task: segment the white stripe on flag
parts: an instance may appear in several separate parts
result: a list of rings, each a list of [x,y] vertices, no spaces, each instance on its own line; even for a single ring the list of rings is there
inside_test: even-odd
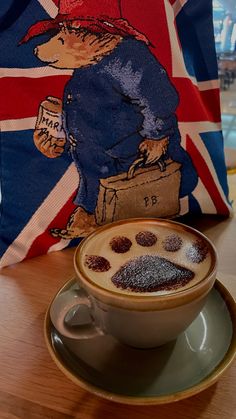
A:
[[[174,11],[174,15],[177,16],[178,14],[187,2],[189,0],[176,0],[174,4],[173,3],[172,7]]]
[[[181,145],[185,150],[186,148],[186,140],[187,140],[186,136],[186,132],[181,130],[180,126],[179,128],[181,139]]]
[[[192,84],[197,87],[199,91],[204,91],[208,90],[219,89],[220,85],[219,79],[203,81],[198,81],[195,77],[191,76],[187,73],[186,66],[184,72],[182,76],[174,74],[174,70],[173,73],[175,77],[180,77],[189,78],[187,79],[191,80]],[[173,66],[173,71],[174,69],[174,64]],[[186,74],[185,72],[186,70]],[[184,65],[185,67],[185,64]]]
[[[19,262],[25,258],[32,244],[37,237],[44,232],[55,217],[73,193],[78,188],[79,182],[78,173],[74,164],[72,163],[59,181],[26,225],[14,241],[8,248],[2,257],[0,264],[0,268],[11,264]]]
[[[198,132],[212,132],[217,131],[221,129],[221,124],[217,123],[203,122],[188,122],[186,123],[179,123],[179,127],[181,135],[181,145],[186,149],[186,135],[189,135],[192,140],[204,159],[212,175],[217,188],[223,200],[231,213],[232,213],[232,207],[227,203],[225,195],[220,183],[210,156],[207,149],[204,144]],[[207,213],[211,214],[218,213],[212,199],[209,193],[202,182],[199,177],[199,181],[197,186],[193,192],[193,196],[198,200],[200,206],[203,213]],[[181,207],[181,215],[185,213],[185,202],[180,201]]]
[[[165,0],[165,5],[167,21],[168,26],[169,36],[171,46],[172,64],[172,76],[175,77],[183,77],[189,79],[190,79],[190,77],[186,69],[185,63],[183,57],[182,51],[178,42],[178,37],[176,33],[175,23],[175,19],[173,7],[169,2],[169,0]]]
[[[53,245],[49,248],[47,253],[49,253],[55,251],[59,251],[63,249],[67,246],[68,246],[71,240],[69,240],[61,239],[59,242]]]
[[[216,214],[217,212],[216,208],[210,195],[202,182],[200,178],[198,179],[198,183],[195,189],[192,193],[194,197],[195,197],[199,204],[202,212],[206,214]]]
[[[52,76],[59,76],[66,75],[70,76],[73,74],[73,70],[66,69],[62,70],[50,67],[51,66],[40,66],[42,67],[28,68],[0,68],[0,78],[7,77],[15,77],[36,78],[40,78]]]
[[[58,9],[54,2],[51,0],[38,0],[38,1],[44,9],[49,15],[51,18],[55,18],[58,13]]]
[[[205,121],[201,121],[199,122],[179,122],[178,125],[182,136],[194,131],[203,132],[212,132],[221,130],[221,123],[217,123]],[[31,118],[26,118],[10,120],[5,120],[1,121],[1,128],[2,132],[7,131],[18,131],[30,129],[34,129],[35,127],[37,117],[29,117]]]
[[[184,196],[186,197],[180,198],[180,211],[179,216],[182,216],[188,213],[189,211],[189,200],[188,196]]]
[[[189,132],[189,135],[194,144],[195,145],[205,161],[208,168],[211,173],[212,176],[214,181],[223,201],[224,201],[231,214],[232,212],[232,207],[228,203],[225,196],[224,192],[218,179],[218,177],[213,164],[210,156],[207,149],[198,133]]]
[[[178,14],[182,7],[186,4],[187,0],[177,0],[172,7],[168,0],[165,0],[165,6],[168,25],[169,34],[171,47],[172,61],[172,76],[178,78],[186,78],[190,80],[198,89],[200,91],[210,90],[219,88],[219,79],[200,82],[194,77],[189,75],[185,64],[181,47],[178,41],[178,34],[176,33],[175,20],[176,14]]]
[[[7,120],[1,121],[1,131],[3,132],[14,131],[18,131],[34,129],[35,127],[37,117],[31,117],[30,118],[26,118],[11,120]]]
[[[202,82],[196,81],[197,86],[199,90],[199,91],[203,91],[215,89],[219,89],[220,85],[219,80],[217,79],[213,80],[203,81]]]
[[[179,122],[178,124],[182,137],[183,137],[190,132],[196,131],[201,132],[212,132],[221,130],[221,123],[217,123],[205,121],[199,122]],[[14,131],[19,131],[33,129],[35,128],[36,121],[37,117],[29,117],[31,118],[26,118],[10,120],[5,120],[1,121],[1,132]],[[185,141],[182,144],[185,149]]]
[[[202,121],[198,122],[179,122],[178,125],[182,136],[187,134],[191,135],[193,133],[194,136],[197,131],[197,133],[202,132],[206,133],[207,132],[211,132],[220,131],[221,129],[221,123],[210,122],[206,121]]]

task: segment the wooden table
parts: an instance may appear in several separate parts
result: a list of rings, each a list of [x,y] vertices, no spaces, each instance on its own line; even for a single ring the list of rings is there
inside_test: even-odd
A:
[[[49,303],[58,289],[69,279],[73,276],[73,249],[67,250],[36,258],[1,270],[0,279],[0,411],[0,419],[11,419],[15,418],[30,419],[57,419],[61,418],[94,419],[156,418],[161,419],[236,419],[236,362],[231,366],[218,383],[196,396],[174,404],[148,407],[123,405],[101,399],[81,389],[67,379],[58,369],[48,354],[43,337],[43,326],[44,316]],[[218,277],[235,297],[236,293],[236,218],[226,220],[217,218],[208,217],[190,223],[206,234],[217,245],[220,260]]]

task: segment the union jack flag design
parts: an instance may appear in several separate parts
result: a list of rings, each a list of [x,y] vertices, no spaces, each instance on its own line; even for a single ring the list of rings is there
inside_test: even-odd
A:
[[[74,201],[80,180],[76,167],[69,153],[65,153],[58,159],[48,159],[37,150],[32,140],[40,103],[49,95],[62,99],[66,84],[71,80],[73,70],[54,68],[40,61],[34,53],[36,47],[51,38],[51,31],[46,31],[34,36],[27,42],[20,44],[31,26],[37,22],[54,19],[58,16],[59,0],[28,0],[19,8],[4,10],[5,6],[0,5],[0,13],[5,18],[0,20],[0,86],[1,92],[0,113],[1,135],[1,183],[0,268],[28,258],[78,244],[78,239],[56,237],[50,234],[50,229],[56,227],[63,229],[76,207]],[[181,145],[190,156],[198,175],[198,181],[192,193],[193,209],[187,197],[180,197],[180,216],[194,210],[198,213],[223,214],[227,216],[232,212],[228,197],[228,190],[221,127],[219,88],[212,22],[211,0],[145,0],[121,0],[122,12],[136,37],[143,33],[150,42],[150,51],[161,62],[179,95],[179,102],[176,112],[181,139]]]

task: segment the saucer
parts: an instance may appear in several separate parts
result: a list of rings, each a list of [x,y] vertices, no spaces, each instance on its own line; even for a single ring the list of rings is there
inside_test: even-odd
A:
[[[80,341],[63,337],[53,326],[49,316],[50,307],[59,295],[72,287],[79,287],[74,278],[62,288],[54,298],[46,314],[44,329],[46,342],[50,355],[62,372],[77,385],[101,397],[121,403],[145,405],[168,403],[183,399],[194,395],[209,387],[217,381],[233,361],[236,351],[236,305],[231,295],[218,280],[209,295],[203,310],[191,325],[173,342],[154,349],[136,349],[123,345],[108,335]]]

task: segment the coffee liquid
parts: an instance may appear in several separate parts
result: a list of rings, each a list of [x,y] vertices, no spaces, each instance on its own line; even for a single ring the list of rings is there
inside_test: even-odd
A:
[[[162,226],[148,220],[135,223],[126,223],[103,231],[84,242],[82,253],[83,269],[91,281],[106,289],[124,294],[155,295],[175,292],[192,286],[203,279],[209,271],[211,266],[211,256],[206,242],[194,234],[183,229],[174,229],[168,226]]]

